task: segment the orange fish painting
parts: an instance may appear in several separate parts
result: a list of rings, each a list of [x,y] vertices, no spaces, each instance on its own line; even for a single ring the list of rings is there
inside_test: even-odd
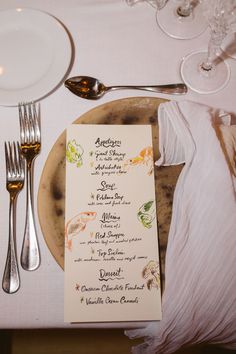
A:
[[[68,250],[72,251],[72,239],[79,234],[79,233],[84,231],[87,225],[87,223],[95,219],[97,214],[94,212],[89,211],[87,212],[82,212],[77,215],[67,222],[65,229],[65,246]]]

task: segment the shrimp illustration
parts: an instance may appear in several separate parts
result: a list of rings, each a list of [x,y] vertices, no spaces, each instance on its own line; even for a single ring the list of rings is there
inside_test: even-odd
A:
[[[96,217],[96,212],[92,212],[91,211],[87,212],[82,212],[77,215],[67,222],[65,229],[65,247],[69,249],[71,252],[72,248],[72,239],[79,234],[79,233],[84,231],[88,222],[94,220]]]
[[[131,166],[145,165],[149,167],[148,175],[151,175],[153,171],[153,148],[149,146],[140,151],[139,155],[127,160],[124,164],[125,169],[126,168],[128,168]]]

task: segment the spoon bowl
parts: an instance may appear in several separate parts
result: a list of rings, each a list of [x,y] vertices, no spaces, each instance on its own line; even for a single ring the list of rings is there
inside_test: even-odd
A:
[[[105,86],[102,82],[95,78],[87,76],[78,76],[67,79],[64,84],[71,92],[80,97],[86,99],[95,100],[101,98],[106,92],[111,91],[123,89],[130,89],[143,90],[168,94],[183,94],[187,93],[187,86],[183,83],[172,84],[164,85],[138,86]]]
[[[80,97],[87,99],[98,99],[104,95],[107,89],[100,81],[92,77],[86,76],[76,76],[78,77],[73,77],[68,79],[65,81],[65,85],[71,92]]]

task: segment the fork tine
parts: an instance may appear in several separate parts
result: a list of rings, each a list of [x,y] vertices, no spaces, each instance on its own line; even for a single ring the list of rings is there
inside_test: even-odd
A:
[[[14,166],[12,152],[12,147],[10,142],[8,142],[8,154],[9,168],[8,173],[12,175],[14,172]]]
[[[17,153],[18,158],[19,174],[20,174],[23,179],[24,177],[24,172],[25,166],[23,157],[21,153],[19,142],[17,140],[17,147],[18,155]]]
[[[21,156],[19,143],[17,140],[16,144],[14,141],[13,145],[14,143],[14,163],[16,172],[19,177],[22,177],[22,156]]]
[[[24,144],[29,143],[29,133],[28,118],[26,105],[27,104],[22,102],[18,105],[19,109],[19,114],[20,128],[20,132],[21,144]]]
[[[19,115],[20,129],[20,140],[23,145],[25,142],[25,131],[24,127],[23,112],[23,103],[19,103],[18,106]]]
[[[10,166],[9,156],[7,144],[5,141],[4,145],[5,149],[5,153],[6,169],[6,177],[7,177],[9,172]]]
[[[37,104],[33,103],[33,114],[34,124],[35,134],[35,138],[36,142],[40,143],[41,139],[41,130],[40,121],[41,115],[40,108],[40,104],[38,104],[38,113],[36,109],[36,105]]]
[[[16,144],[14,141],[12,144],[12,156],[13,168],[13,172],[15,176],[19,175],[19,165],[17,153]]]
[[[31,134],[30,136],[31,131],[30,129],[30,125],[27,109],[27,104],[25,104],[23,105],[24,113],[23,118],[24,126],[25,138],[25,142],[29,144],[31,142],[30,138]]]
[[[26,112],[28,107],[28,115],[27,120],[29,132],[29,140],[30,140],[29,142],[34,144],[35,142],[35,136],[34,125],[32,113],[32,106],[30,102],[26,107]]]
[[[38,104],[38,113],[37,111],[35,102],[32,102],[29,107],[30,112],[29,117],[30,115],[30,123],[32,124],[31,128],[33,129],[31,131],[33,143],[39,143],[40,141],[40,112],[39,110],[40,104]]]

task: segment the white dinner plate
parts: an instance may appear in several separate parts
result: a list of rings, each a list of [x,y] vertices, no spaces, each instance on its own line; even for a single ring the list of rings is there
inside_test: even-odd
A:
[[[70,67],[72,59],[72,47],[71,40],[64,26],[54,17],[46,13],[37,10],[22,8],[0,11],[0,93],[0,105],[14,106],[21,102],[36,101],[46,96],[57,88],[65,77]]]

